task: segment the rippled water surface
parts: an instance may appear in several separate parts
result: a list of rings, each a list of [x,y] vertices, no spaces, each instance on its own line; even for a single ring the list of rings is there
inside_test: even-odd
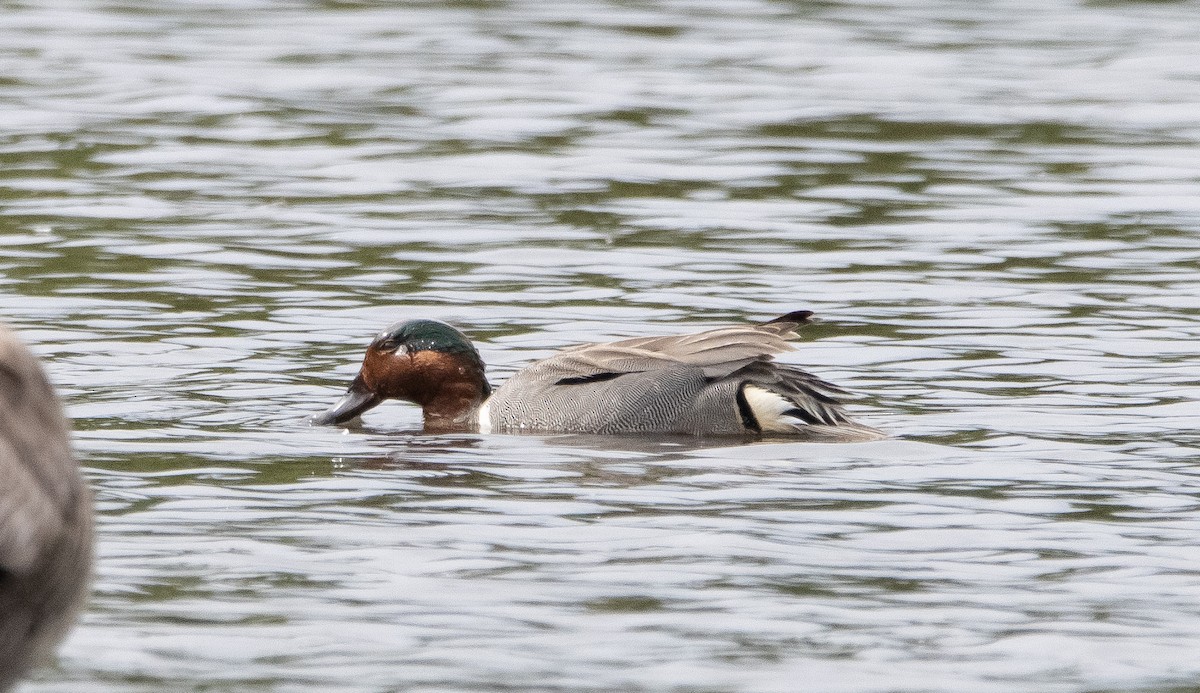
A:
[[[205,691],[686,691],[690,693],[828,691],[1186,691],[1200,682],[1200,404],[1200,154],[1200,8],[1188,2],[765,2],[336,2],[21,0],[0,6],[0,312],[44,357],[67,402],[101,517],[95,597],[56,663],[22,688],[23,693]],[[372,334],[399,318],[451,320],[476,339],[495,382],[561,345],[771,318],[801,307],[823,316],[790,359],[863,394],[854,415],[895,437],[852,446],[651,438],[422,436],[416,408],[388,403],[350,433],[303,423],[342,392]]]

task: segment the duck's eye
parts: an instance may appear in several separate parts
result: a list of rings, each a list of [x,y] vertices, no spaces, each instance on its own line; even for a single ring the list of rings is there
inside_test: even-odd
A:
[[[381,342],[378,346],[378,350],[384,352],[396,352],[403,346],[396,339],[388,338]]]

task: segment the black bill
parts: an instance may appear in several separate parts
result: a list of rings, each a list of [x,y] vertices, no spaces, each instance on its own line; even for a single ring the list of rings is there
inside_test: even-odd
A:
[[[309,421],[314,425],[334,425],[344,423],[353,419],[379,404],[384,399],[369,390],[363,382],[360,375],[354,379],[345,395],[326,411],[311,417]]]

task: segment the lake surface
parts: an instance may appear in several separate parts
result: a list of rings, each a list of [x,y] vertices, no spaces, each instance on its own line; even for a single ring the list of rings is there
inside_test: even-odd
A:
[[[460,2],[29,0],[0,5],[0,310],[44,358],[67,403],[100,515],[94,599],[54,665],[20,688],[21,693],[157,693],[163,691],[667,691],[680,693],[1193,691],[1200,680],[1200,153],[1200,9],[1192,2],[765,2]],[[495,382],[562,345],[767,319],[798,308],[821,315],[789,360],[862,394],[853,415],[895,437],[854,446],[620,437],[422,435],[416,408],[392,403],[367,414],[363,430],[307,427],[304,419],[339,397],[373,334],[395,320],[433,316],[459,325],[476,340]]]

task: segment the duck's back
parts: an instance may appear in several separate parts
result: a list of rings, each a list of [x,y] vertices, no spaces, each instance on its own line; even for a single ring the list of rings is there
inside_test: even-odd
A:
[[[795,367],[772,362],[771,355],[792,349],[786,338],[802,320],[780,320],[765,324],[725,328],[687,335],[630,339],[612,343],[585,345],[564,350],[519,372],[494,393],[481,412],[481,426],[495,432],[680,433],[699,435],[725,435],[774,433],[836,439],[879,437],[879,432],[848,420],[836,396],[845,392]]]
[[[11,333],[0,326],[0,690],[5,690],[31,667],[47,657],[73,621],[86,589],[91,558],[92,527],[90,498],[71,452],[68,428],[57,399],[36,360]]]

